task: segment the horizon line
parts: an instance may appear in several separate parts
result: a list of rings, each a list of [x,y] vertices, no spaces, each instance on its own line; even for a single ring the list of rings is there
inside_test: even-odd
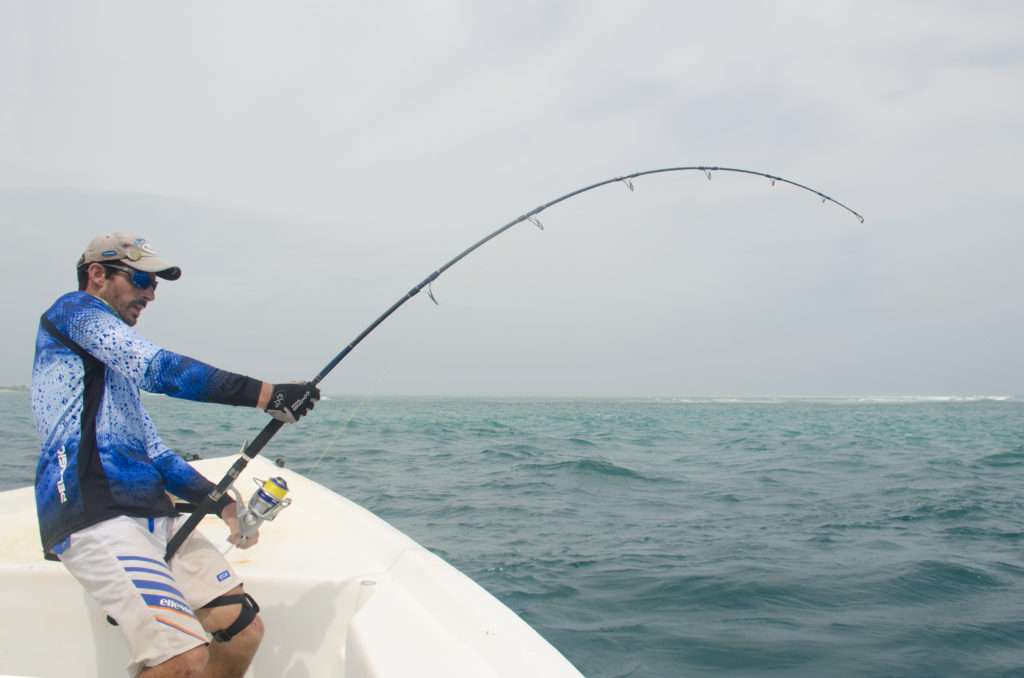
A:
[[[832,394],[798,393],[710,394],[656,394],[638,395],[634,394],[508,393],[483,392],[461,393],[406,393],[400,392],[384,393],[334,392],[323,392],[323,396],[330,398],[438,398],[471,399],[505,398],[510,399],[585,399],[707,401],[806,400],[838,400],[907,401],[916,400],[949,401],[984,400],[1003,401],[1024,399],[1024,395],[1001,393],[858,393]],[[31,385],[24,384],[0,385],[0,392],[27,392]],[[144,395],[164,395],[142,391]]]

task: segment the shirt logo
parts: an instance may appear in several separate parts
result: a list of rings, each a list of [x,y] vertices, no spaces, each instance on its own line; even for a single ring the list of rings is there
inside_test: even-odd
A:
[[[59,495],[60,504],[66,503],[67,499],[66,486],[64,480],[64,474],[67,468],[68,464],[67,458],[64,446],[61,446],[57,452],[57,458],[60,470],[60,475],[56,485]]]
[[[186,606],[181,604],[174,600],[167,598],[161,598],[159,602],[161,606],[184,612],[191,614],[193,612]]]

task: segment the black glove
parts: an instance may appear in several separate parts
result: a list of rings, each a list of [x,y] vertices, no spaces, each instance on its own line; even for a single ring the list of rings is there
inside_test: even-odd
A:
[[[287,423],[294,423],[313,408],[315,404],[320,398],[320,391],[316,386],[308,382],[301,383],[274,384],[269,404],[265,412],[280,421]]]

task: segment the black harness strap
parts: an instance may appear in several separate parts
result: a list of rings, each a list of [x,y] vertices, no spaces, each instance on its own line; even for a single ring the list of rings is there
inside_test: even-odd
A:
[[[78,355],[85,363],[96,362],[100,362],[79,345],[58,329],[44,314],[40,319],[41,326],[52,336]]]
[[[239,604],[241,608],[239,615],[233,623],[225,629],[211,633],[214,640],[224,643],[228,642],[250,624],[255,618],[260,609],[258,603],[247,593],[219,596],[202,607],[208,608]]]

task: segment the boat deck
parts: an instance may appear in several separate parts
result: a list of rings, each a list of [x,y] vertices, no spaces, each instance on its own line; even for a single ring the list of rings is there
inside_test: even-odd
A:
[[[235,483],[246,497],[255,486],[250,477],[284,476],[294,503],[263,529],[259,545],[244,551],[232,548],[227,557],[259,603],[268,632],[247,677],[256,678],[304,678],[335,676],[346,678],[550,676],[581,676],[571,664],[518,616],[466,576],[370,512],[297,473],[257,457]],[[0,492],[0,598],[7,603],[8,614],[0,616],[0,673],[40,678],[75,676],[105,678],[124,674],[128,654],[121,635],[60,564],[42,560],[32,488]],[[235,458],[195,461],[195,466],[210,479],[220,479]],[[208,516],[198,528],[216,543],[224,543],[227,531],[220,519]]]

